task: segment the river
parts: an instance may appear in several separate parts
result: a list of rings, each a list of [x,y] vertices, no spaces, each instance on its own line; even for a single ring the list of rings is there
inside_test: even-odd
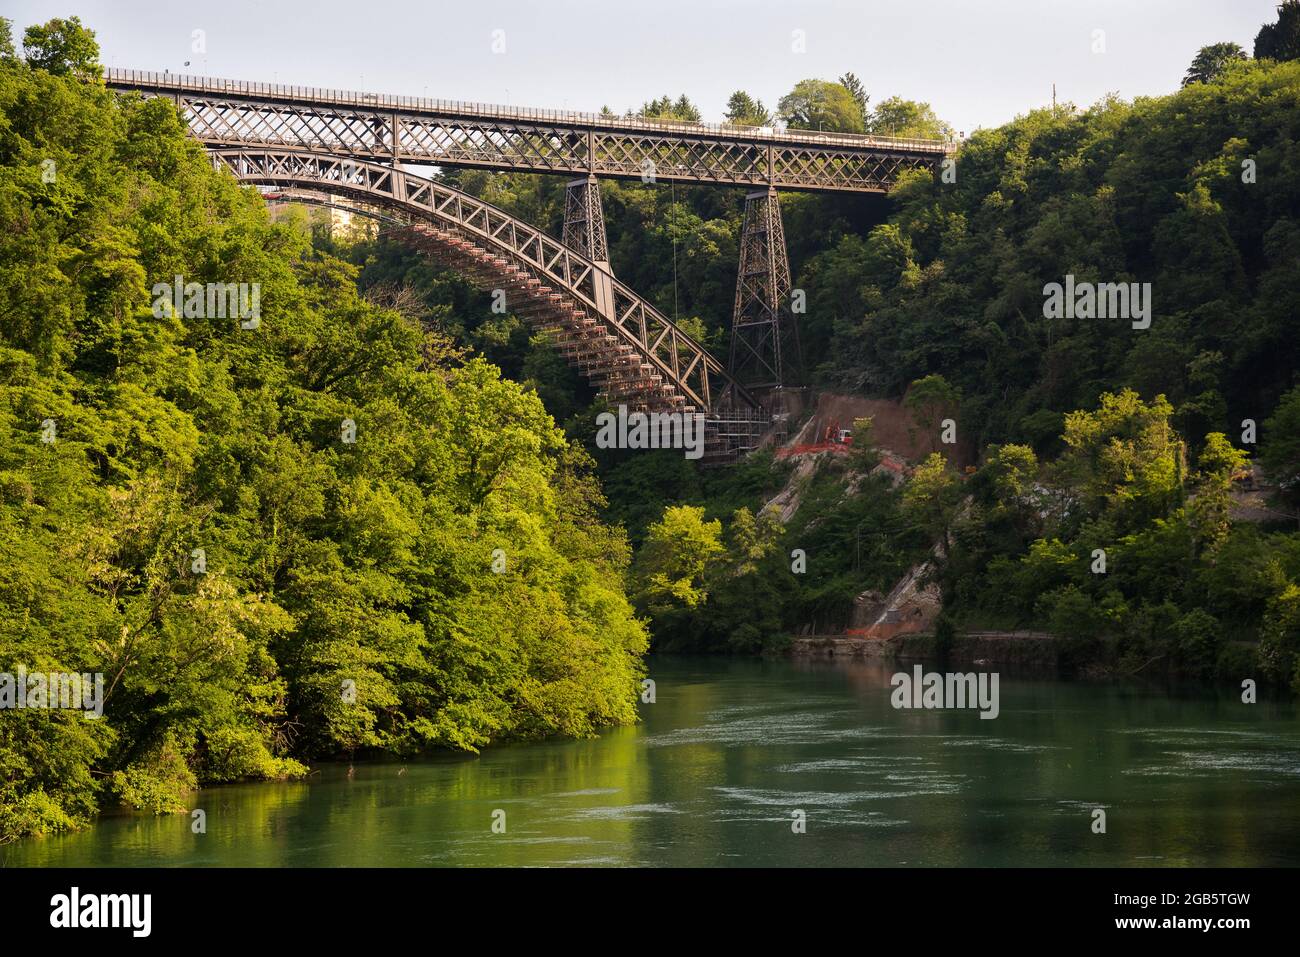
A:
[[[25,841],[0,849],[7,865],[94,866],[548,866],[552,865],[1237,866],[1300,864],[1300,729],[1294,702],[1278,699],[1247,705],[1231,689],[1176,691],[1159,685],[1068,682],[1001,672],[999,717],[982,721],[977,711],[894,710],[889,679],[898,668],[884,663],[654,658],[650,661],[657,701],[642,705],[642,724],[608,731],[596,739],[503,745],[476,756],[445,755],[414,762],[358,763],[350,779],[345,765],[323,764],[308,781],[228,786],[203,790],[193,800],[206,813],[206,833],[192,834],[191,816],[108,815],[83,832]],[[1105,833],[1093,833],[1097,808],[1105,811]],[[793,827],[798,810],[807,817],[803,834]]]

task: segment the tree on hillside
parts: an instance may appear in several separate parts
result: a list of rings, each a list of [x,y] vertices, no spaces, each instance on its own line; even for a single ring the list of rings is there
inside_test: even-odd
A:
[[[874,416],[855,417],[852,423],[852,445],[848,461],[850,468],[856,471],[869,472],[879,464],[882,457],[881,452],[875,447],[874,432]]]
[[[1300,0],[1286,0],[1277,7],[1278,19],[1276,23],[1263,25],[1254,40],[1254,55],[1256,59],[1266,58],[1281,61],[1300,59]]]
[[[681,94],[675,101],[666,95],[654,100],[646,102],[635,115],[639,118],[664,120],[696,123],[701,121],[701,113],[685,94]]]
[[[942,556],[945,560],[952,554],[952,530],[962,495],[960,481],[944,457],[936,452],[930,454],[916,469],[903,489],[902,500],[904,511],[917,527],[939,545]]]
[[[1300,387],[1296,387],[1283,395],[1272,415],[1263,424],[1261,437],[1260,462],[1266,475],[1293,496],[1300,492]]]
[[[0,17],[0,59],[12,59],[16,56],[16,52],[13,39],[12,22],[6,18]]]
[[[931,449],[937,448],[936,426],[942,417],[954,414],[961,400],[960,390],[951,385],[942,375],[932,374],[913,382],[909,387],[903,405],[910,410],[914,418],[928,438]]]
[[[774,550],[783,530],[776,513],[770,509],[761,510],[757,517],[746,506],[734,512],[727,533],[730,562],[729,573],[734,576],[753,574],[759,567],[761,562]]]
[[[1109,508],[1118,520],[1139,524],[1167,514],[1178,498],[1184,468],[1182,443],[1169,422],[1173,409],[1162,394],[1146,404],[1134,390],[1126,389],[1118,393],[1102,393],[1098,410],[1067,413],[1063,438],[1069,450],[1058,463],[1070,483],[1088,496],[1089,504],[1096,509]]]
[[[761,510],[757,516],[745,506],[734,512],[726,531],[726,556],[714,566],[709,585],[709,607],[704,611],[708,626],[716,635],[725,636],[726,647],[737,652],[759,653],[782,635],[781,606],[785,576],[775,569],[784,567],[778,549],[784,528],[776,514],[770,509]]]
[[[693,506],[668,506],[664,511],[661,520],[650,527],[645,543],[638,555],[636,573],[639,603],[652,613],[661,614],[679,609],[695,609],[707,599],[706,574],[724,550],[721,540],[722,526],[720,520],[704,521],[704,508]]]
[[[1300,694],[1300,586],[1291,583],[1269,602],[1269,606],[1261,637],[1260,661],[1266,674],[1275,679],[1289,681],[1293,690]]]
[[[1188,507],[1189,520],[1198,544],[1203,548],[1214,550],[1224,542],[1231,528],[1230,519],[1232,484],[1244,474],[1249,464],[1249,457],[1245,452],[1234,447],[1223,433],[1216,432],[1208,435],[1198,462],[1199,470],[1196,477],[1196,492]]]
[[[857,104],[864,128],[868,128],[870,123],[869,96],[858,77],[852,72],[846,72],[839,80],[840,84],[847,89]]]
[[[1232,42],[1222,42],[1203,47],[1199,50],[1185,74],[1181,85],[1185,87],[1195,83],[1209,83],[1218,78],[1232,62],[1247,59],[1245,51],[1237,44]]]
[[[894,96],[880,102],[872,114],[869,129],[874,135],[938,139],[946,139],[952,134],[952,127],[937,117],[929,103],[913,101]]]
[[[806,79],[798,82],[790,93],[780,99],[778,106],[779,113],[790,128],[839,132],[862,133],[865,129],[860,109],[852,93],[840,83],[815,79]]]
[[[31,25],[24,33],[24,52],[27,63],[34,69],[42,69],[57,75],[72,75],[84,78],[100,75],[101,68],[98,62],[100,51],[94,32],[84,27],[77,16],[66,19],[55,18],[42,25]]]
[[[764,106],[761,100],[753,99],[745,91],[737,90],[729,98],[725,115],[728,121],[739,125],[754,126],[765,126],[771,124],[771,114]]]
[[[989,446],[987,460],[980,475],[988,482],[995,503],[994,514],[1011,516],[1016,526],[1023,532],[1041,532],[1043,523],[1038,492],[1039,462],[1032,448],[1026,445],[1010,444]]]

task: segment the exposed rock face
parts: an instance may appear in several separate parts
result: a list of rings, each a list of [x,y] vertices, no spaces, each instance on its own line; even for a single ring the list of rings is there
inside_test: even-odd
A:
[[[1296,520],[1299,516],[1278,506],[1274,499],[1279,490],[1277,486],[1269,483],[1258,465],[1253,463],[1249,469],[1239,476],[1234,476],[1235,481],[1231,493],[1231,505],[1229,515],[1233,522],[1273,522],[1289,520]]]
[[[941,596],[938,587],[926,579],[931,569],[929,562],[924,562],[912,568],[883,599],[873,599],[879,593],[865,592],[855,601],[853,622],[847,635],[871,639],[886,639],[899,635],[930,630],[941,609]]]
[[[874,590],[869,590],[858,595],[855,599],[849,630],[854,631],[865,629],[877,621],[886,609],[886,596],[881,592]]]
[[[851,447],[831,439],[842,429],[851,429],[856,418],[872,418],[871,444],[879,459],[869,474],[884,474],[894,486],[902,483],[910,472],[909,462],[919,461],[936,448],[934,438],[923,436],[910,410],[897,401],[821,393],[812,414],[778,452],[796,463],[785,487],[764,505],[785,525],[800,507],[802,493],[824,458],[848,453]],[[941,596],[937,587],[927,581],[932,565],[926,561],[912,568],[885,596],[871,590],[856,597],[844,638],[879,640],[930,630],[940,611]],[[845,496],[854,496],[867,473],[851,469],[845,476]],[[942,448],[956,466],[971,459],[970,450],[962,446]]]
[[[800,494],[819,464],[817,457],[809,455],[800,458],[785,487],[775,496],[765,504],[764,510],[774,510],[782,524],[786,524],[798,509],[801,499]]]

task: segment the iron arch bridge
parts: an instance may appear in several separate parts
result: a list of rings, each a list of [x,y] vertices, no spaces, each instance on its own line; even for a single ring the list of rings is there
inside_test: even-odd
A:
[[[639,410],[707,413],[706,430],[726,454],[754,447],[762,433],[789,420],[802,361],[778,190],[887,193],[907,170],[938,170],[954,146],[937,141],[643,119],[111,69],[104,74],[109,89],[172,100],[194,138],[245,182],[330,193],[371,208],[384,207],[412,242],[485,285],[506,290],[508,308],[552,334],[558,346],[610,400]],[[727,367],[612,275],[599,184],[600,176],[747,188]],[[436,181],[406,172],[402,164],[575,175],[566,192],[563,238],[557,240],[496,208]]]
[[[725,408],[733,417],[763,419],[757,401],[726,372],[720,361],[637,294],[578,251],[492,205],[445,184],[384,165],[292,150],[227,149],[210,151],[213,159],[245,183],[325,193],[386,210],[385,218],[414,246],[486,287],[505,290],[507,308],[550,335],[557,346],[609,401],[646,411],[719,412]],[[294,197],[311,202],[311,196],[299,194]]]

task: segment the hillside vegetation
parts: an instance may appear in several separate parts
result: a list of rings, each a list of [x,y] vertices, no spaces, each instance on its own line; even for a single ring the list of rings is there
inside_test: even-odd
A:
[[[73,711],[11,710],[0,721],[0,840],[77,825],[106,802],[178,810],[195,784],[302,775],[306,758],[373,751],[408,754],[430,746],[472,749],[509,737],[592,734],[599,726],[633,721],[647,635],[622,591],[629,550],[623,533],[598,521],[602,498],[586,454],[568,444],[539,400],[480,358],[467,361],[449,340],[359,296],[355,267],[313,248],[305,231],[269,222],[262,199],[212,168],[166,99],[117,98],[92,79],[87,60],[53,56],[35,70],[10,51],[0,57],[0,410],[0,671],[104,673],[104,714],[96,721]],[[250,330],[238,319],[178,315],[152,291],[179,274],[188,282],[259,283],[260,323]],[[75,23],[57,23],[48,48],[71,55],[86,36]]]
[[[1252,61],[1233,43],[1203,49],[1176,95],[1038,110],[962,142],[950,177],[913,173],[887,198],[784,194],[782,202],[796,286],[807,292],[808,312],[799,316],[809,386],[845,393],[906,400],[921,427],[938,437],[945,418],[980,464],[973,475],[959,474],[944,456],[921,463],[905,487],[860,476],[874,461],[868,432],[858,434],[860,459],[830,461],[801,481],[801,506],[784,528],[760,510],[787,481],[786,468],[761,456],[720,474],[699,471],[672,454],[595,451],[613,520],[625,526],[637,547],[635,597],[660,649],[743,651],[780,648],[797,629],[842,627],[858,594],[885,591],[936,546],[931,574],[944,593],[945,625],[1051,628],[1070,638],[1069,660],[1121,670],[1170,669],[1235,678],[1295,679],[1300,636],[1295,481],[1300,474],[1300,357],[1294,335],[1300,278],[1300,51],[1289,48]],[[612,182],[602,184],[614,271],[724,354],[742,209],[740,192]],[[371,286],[411,285],[425,296],[427,316],[534,388],[576,439],[592,442],[593,396],[520,319],[496,315],[458,280],[380,239],[347,248]],[[1136,329],[1128,318],[1047,318],[1044,287],[1069,276],[1079,283],[1150,283],[1150,325]],[[459,185],[559,232],[564,181],[522,174],[458,173]],[[1254,463],[1280,488],[1269,524],[1232,521],[1232,496]],[[671,113],[690,101],[665,97],[650,107]],[[1289,3],[1282,19],[1300,23],[1300,4]]]

